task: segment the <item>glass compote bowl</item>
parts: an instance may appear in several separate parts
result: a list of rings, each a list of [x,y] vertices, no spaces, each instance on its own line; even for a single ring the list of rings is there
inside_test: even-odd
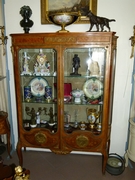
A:
[[[61,30],[57,31],[60,32],[69,32],[69,31],[65,29],[65,27],[78,21],[80,17],[81,13],[80,15],[80,12],[60,12],[55,13],[48,13],[47,17],[48,21],[55,24],[56,25],[57,25],[61,26]]]

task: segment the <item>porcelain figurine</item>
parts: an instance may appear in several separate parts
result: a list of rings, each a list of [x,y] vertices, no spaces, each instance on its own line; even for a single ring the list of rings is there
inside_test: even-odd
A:
[[[24,59],[23,72],[22,71],[21,75],[32,75],[32,73],[29,69],[29,65],[28,60],[29,62],[30,58],[27,54],[27,52],[24,52],[24,57],[23,55]]]
[[[99,76],[100,70],[99,65],[97,61],[92,61],[89,68],[90,72],[90,75],[95,76],[93,75]]]
[[[35,70],[34,75],[38,75],[36,76],[41,75],[43,75],[41,76],[46,75],[50,75],[50,65],[49,61],[48,61],[46,56],[43,52],[41,48],[40,51],[38,55],[37,56],[37,60],[34,66],[34,72]]]

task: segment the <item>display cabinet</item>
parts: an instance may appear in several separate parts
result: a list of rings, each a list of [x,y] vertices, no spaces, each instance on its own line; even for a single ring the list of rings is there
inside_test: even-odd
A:
[[[116,47],[117,37],[114,32],[83,32],[81,33],[42,33],[20,34],[11,34],[12,40],[12,49],[14,69],[17,108],[18,138],[17,150],[20,166],[23,162],[22,151],[23,146],[26,150],[27,147],[36,148],[46,148],[57,154],[67,154],[72,151],[89,152],[100,152],[103,156],[103,164],[102,171],[104,174],[107,161],[110,143],[111,124],[111,120],[113,96],[114,77],[116,56]]]

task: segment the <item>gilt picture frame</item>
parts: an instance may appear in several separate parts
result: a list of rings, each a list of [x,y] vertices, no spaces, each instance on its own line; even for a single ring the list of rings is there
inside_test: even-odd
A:
[[[98,0],[54,0],[56,1],[52,0],[41,0],[41,24],[50,24],[52,23],[47,20],[47,16],[48,12],[55,12],[68,11],[72,11],[74,7],[74,11],[79,11],[81,7],[83,7],[87,8],[92,11],[96,16],[97,12],[97,6]],[[89,23],[89,21],[88,17],[85,16],[85,12],[81,11],[81,16],[80,20],[75,23],[80,24],[85,24]]]

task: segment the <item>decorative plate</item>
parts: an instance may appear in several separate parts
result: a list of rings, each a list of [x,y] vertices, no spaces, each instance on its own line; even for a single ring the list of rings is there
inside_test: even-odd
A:
[[[83,85],[83,90],[86,96],[90,98],[91,99],[96,99],[100,97],[103,93],[103,85],[101,81],[94,77],[92,78],[91,78],[85,82],[84,87]]]
[[[33,96],[37,96],[40,97],[44,95],[45,95],[45,86],[48,86],[48,82],[43,78],[37,77],[33,79],[30,81],[29,87],[30,85],[31,87],[31,92]]]

